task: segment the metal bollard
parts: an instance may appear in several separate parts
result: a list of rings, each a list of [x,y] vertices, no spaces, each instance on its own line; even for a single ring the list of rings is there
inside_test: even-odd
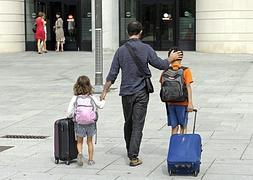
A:
[[[103,90],[103,40],[102,21],[102,0],[95,0],[95,93],[101,93]]]

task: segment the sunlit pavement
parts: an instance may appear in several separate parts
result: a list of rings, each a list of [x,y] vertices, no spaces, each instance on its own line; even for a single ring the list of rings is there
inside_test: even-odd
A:
[[[100,111],[98,126],[98,142],[95,146],[95,166],[89,166],[85,163],[83,167],[78,167],[75,160],[68,166],[63,163],[56,165],[54,161],[53,144],[53,125],[55,120],[65,117],[67,105],[72,95],[73,84],[79,75],[88,75],[94,85],[95,69],[95,62],[93,54],[88,52],[68,52],[60,53],[50,52],[46,54],[39,55],[34,52],[26,52],[13,54],[0,54],[0,136],[9,135],[25,135],[48,136],[44,139],[18,139],[0,138],[0,146],[12,146],[0,148],[0,179],[44,179],[48,180],[65,179],[123,180],[160,179],[166,180],[171,179],[234,180],[253,180],[253,144],[252,140],[253,130],[253,55],[217,54],[209,54],[193,52],[185,52],[183,63],[191,68],[194,80],[193,87],[194,104],[198,111],[196,130],[202,137],[203,149],[201,169],[198,177],[186,176],[168,176],[166,164],[166,159],[171,128],[166,126],[166,116],[164,104],[159,100],[159,78],[161,71],[151,68],[153,76],[152,78],[156,93],[151,94],[140,153],[140,157],[143,161],[143,165],[136,167],[130,167],[126,154],[123,133],[123,116],[121,104],[121,99],[118,95],[120,78],[119,76],[112,90],[108,95],[105,108]],[[105,53],[104,58],[104,79],[106,76],[114,53]],[[192,115],[190,115],[189,128],[189,134],[192,129]],[[167,52],[157,52],[162,57],[166,58]],[[84,155],[87,161],[86,145],[84,145]]]

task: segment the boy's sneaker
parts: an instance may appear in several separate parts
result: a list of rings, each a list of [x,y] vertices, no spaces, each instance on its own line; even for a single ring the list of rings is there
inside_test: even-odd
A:
[[[77,158],[77,162],[78,166],[83,166],[83,155],[82,154],[78,154]]]
[[[142,161],[138,158],[134,158],[130,160],[130,164],[128,165],[133,166],[137,166],[142,164]]]
[[[90,165],[90,166],[95,164],[95,161],[91,160],[88,160],[88,165]]]

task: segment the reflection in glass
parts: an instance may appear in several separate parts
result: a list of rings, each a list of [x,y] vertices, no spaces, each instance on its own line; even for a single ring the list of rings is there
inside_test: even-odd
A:
[[[180,9],[179,26],[179,31],[180,29],[179,35],[179,39],[182,40],[193,40],[195,39],[194,35],[195,31],[195,0],[181,0],[180,3]]]
[[[34,36],[34,31],[33,33],[32,29],[35,22],[35,19],[37,15],[35,11],[35,7],[34,2],[33,0],[26,0],[26,37],[27,41],[35,41]]]
[[[76,30],[75,23],[75,19],[73,15],[71,14],[69,14],[68,17],[67,21],[67,25],[68,35],[70,39],[70,41],[75,41],[75,34]]]
[[[127,28],[127,24],[132,21],[136,20],[136,0],[123,0],[125,1],[120,1],[120,40],[123,41],[127,40],[128,39]]]
[[[81,4],[82,8],[81,6],[81,18],[82,30],[82,34],[81,32],[82,41],[91,41],[92,39],[92,30],[91,32],[92,27],[92,23],[91,18],[92,18],[91,9],[91,0],[85,0],[87,1],[82,1]]]

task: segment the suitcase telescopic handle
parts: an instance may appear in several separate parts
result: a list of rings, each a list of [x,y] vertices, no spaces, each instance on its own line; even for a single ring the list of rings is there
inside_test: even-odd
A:
[[[193,109],[194,115],[194,119],[193,130],[193,134],[195,134],[196,121],[197,113],[197,109]]]

